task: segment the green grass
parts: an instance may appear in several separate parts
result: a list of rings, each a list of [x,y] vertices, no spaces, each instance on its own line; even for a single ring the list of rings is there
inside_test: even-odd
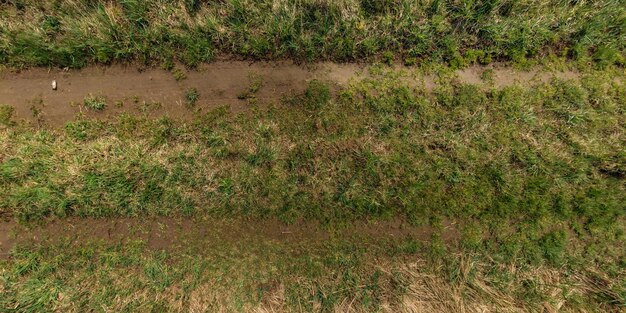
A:
[[[91,110],[97,111],[101,111],[105,109],[106,105],[106,98],[103,96],[88,94],[90,95],[86,96],[83,102],[84,107]]]
[[[484,90],[472,85],[448,83],[429,93],[383,75],[376,80],[363,80],[331,98],[328,87],[315,80],[304,93],[286,101],[282,106],[258,110],[250,116],[231,115],[220,109],[204,114],[191,124],[180,124],[168,118],[152,120],[123,115],[111,122],[79,120],[67,124],[65,132],[14,127],[2,131],[3,140],[8,147],[3,153],[3,162],[12,162],[12,175],[1,180],[0,208],[24,220],[51,214],[99,216],[149,214],[179,214],[184,203],[200,208],[205,214],[230,215],[278,216],[287,221],[303,218],[327,221],[401,215],[417,223],[427,222],[432,216],[473,218],[486,217],[503,218],[544,225],[577,215],[587,222],[611,221],[622,215],[624,159],[624,86],[617,83],[603,83],[603,78],[589,76],[579,83],[558,80],[530,87],[513,86],[498,90]],[[234,182],[230,193],[220,192],[218,185],[225,180]],[[109,152],[108,160],[99,159],[104,148]],[[32,166],[44,166],[41,170],[33,171]]]
[[[60,129],[34,128],[18,124],[0,130],[0,214],[25,222],[36,222],[51,217],[167,216],[171,217],[277,219],[285,223],[310,220],[335,230],[359,220],[399,219],[438,230],[426,247],[421,238],[408,238],[392,244],[336,241],[314,243],[312,251],[278,243],[217,247],[196,258],[198,251],[171,255],[154,253],[130,242],[120,246],[95,245],[85,251],[64,246],[20,246],[3,266],[4,306],[43,309],[47,304],[84,307],[102,305],[133,310],[132,305],[174,306],[172,292],[183,298],[202,284],[185,287],[197,266],[208,285],[213,277],[224,277],[216,305],[244,311],[263,304],[261,293],[277,283],[285,288],[285,297],[277,301],[294,310],[301,305],[330,310],[354,299],[363,312],[374,310],[399,297],[415,277],[415,269],[395,274],[394,269],[418,260],[425,263],[424,275],[436,280],[443,290],[466,290],[462,298],[539,310],[543,303],[563,298],[571,310],[603,308],[616,310],[624,305],[626,185],[624,181],[626,170],[626,85],[623,71],[589,71],[576,80],[554,80],[498,89],[459,83],[443,74],[435,90],[412,86],[395,72],[378,67],[367,78],[335,91],[321,81],[311,81],[305,91],[275,105],[255,107],[244,114],[232,114],[224,107],[199,114],[196,120],[183,122],[164,117],[155,120],[124,114],[111,121],[94,121],[81,117]],[[454,222],[461,234],[450,244],[444,241],[443,221]],[[88,298],[74,287],[85,277],[95,276],[103,280],[91,281]],[[113,290],[102,287],[112,279],[117,282]],[[133,305],[121,299],[138,299]],[[132,270],[136,275],[118,275]]]
[[[193,107],[194,107],[200,96],[200,95],[197,89],[195,88],[191,88],[187,90],[186,89],[185,96],[186,106],[190,108]]]
[[[0,264],[0,311],[34,312],[109,311],[129,312],[202,311],[418,311],[559,311],[619,311],[626,307],[626,79],[626,3],[619,1],[302,0],[58,1],[0,1],[0,67],[54,66],[78,68],[93,64],[127,63],[162,66],[178,83],[187,78],[187,69],[217,59],[378,62],[386,66],[371,67],[366,78],[341,89],[313,79],[303,92],[270,105],[254,105],[242,114],[230,113],[227,107],[196,112],[192,121],[147,117],[162,107],[161,103],[133,101],[141,116],[123,114],[108,120],[92,120],[82,115],[58,128],[48,128],[41,98],[30,107],[37,127],[14,121],[14,107],[0,104],[0,215],[34,227],[52,218],[85,217],[96,218],[133,217],[140,222],[159,215],[170,221],[188,217],[206,223],[197,229],[180,227],[183,239],[164,250],[151,247],[149,238],[158,238],[165,226],[133,229],[123,240],[93,239],[71,231],[45,235],[45,226],[32,228]],[[540,81],[497,89],[493,70],[481,73],[482,86],[459,83],[449,75],[457,68],[500,61],[524,67],[546,62],[581,69],[580,79]],[[250,236],[240,227],[220,234],[220,229],[242,219],[248,226],[274,219],[286,224],[318,225],[330,232],[329,237]],[[395,236],[350,230],[351,225],[361,221],[397,220],[428,230],[426,235]],[[421,67],[437,74],[437,87],[430,91],[388,68],[395,63]],[[253,105],[264,81],[260,75],[252,72],[239,97]],[[106,109],[106,95],[88,95],[80,107],[97,112]],[[193,108],[201,94],[193,87],[184,92],[185,105]]]
[[[399,58],[409,65],[424,60],[447,63],[456,67],[502,60],[525,64],[540,61],[546,56],[574,59],[583,67],[590,63],[602,68],[613,64],[624,65],[625,59],[626,29],[624,25],[625,6],[623,1],[519,1],[505,0],[483,1],[351,0],[330,1],[311,0],[299,1],[277,0],[176,1],[165,3],[154,0],[109,2],[103,1],[60,1],[48,2],[21,0],[0,4],[0,63],[13,66],[60,66],[81,67],[91,63],[132,62],[155,63],[171,69],[176,61],[191,66],[214,60],[216,56],[228,55],[249,59],[278,59],[360,61],[364,59],[390,62]]]

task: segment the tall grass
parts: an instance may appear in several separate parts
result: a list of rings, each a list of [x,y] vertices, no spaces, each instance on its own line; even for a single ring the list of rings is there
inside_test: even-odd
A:
[[[80,67],[90,63],[102,63],[136,61],[150,63],[162,63],[168,67],[176,60],[190,66],[213,60],[218,54],[249,59],[279,59],[356,61],[383,58],[388,61],[395,56],[408,64],[421,60],[443,61],[455,66],[463,66],[473,62],[487,63],[497,60],[510,60],[522,63],[549,55],[572,58],[583,64],[591,63],[601,67],[613,64],[623,65],[626,42],[626,3],[622,1],[577,1],[495,0],[483,1],[433,0],[426,1],[408,0],[289,0],[159,1],[155,0],[141,1],[130,0],[116,1],[71,0],[44,2],[29,0],[15,0],[0,4],[0,63],[16,66],[46,65]]]

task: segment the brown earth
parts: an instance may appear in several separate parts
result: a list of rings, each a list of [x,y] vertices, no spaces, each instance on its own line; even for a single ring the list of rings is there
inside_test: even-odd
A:
[[[249,241],[254,240],[302,243],[340,238],[344,240],[387,240],[400,239],[408,237],[423,241],[429,241],[438,230],[430,226],[413,226],[399,219],[384,221],[364,221],[353,223],[348,226],[328,228],[315,222],[299,222],[292,224],[286,224],[277,220],[273,220],[178,218],[159,217],[149,218],[136,218],[122,217],[102,219],[72,217],[62,219],[54,218],[36,223],[23,225],[11,220],[7,221],[0,221],[0,259],[8,258],[14,245],[19,244],[29,244],[46,245],[63,240],[68,243],[77,244],[84,242],[102,241],[109,244],[123,243],[127,240],[142,240],[153,250],[179,251],[183,249],[198,248],[216,243]],[[461,237],[458,226],[451,221],[443,221],[440,238],[446,243],[453,244]],[[193,251],[203,251],[201,248]]]
[[[78,70],[36,68],[19,71],[6,70],[0,74],[0,104],[14,106],[16,119],[55,127],[63,125],[80,114],[90,118],[105,119],[117,116],[122,112],[149,117],[167,116],[177,119],[192,119],[195,112],[226,105],[234,112],[245,110],[253,103],[262,104],[279,103],[282,98],[303,91],[309,80],[320,79],[342,87],[351,81],[371,76],[366,67],[354,64],[323,63],[304,65],[298,65],[288,62],[236,62],[228,61],[202,65],[194,70],[184,71],[187,78],[177,81],[172,72],[157,68],[141,68],[118,65],[102,67],[96,66]],[[567,79],[577,79],[579,75],[575,72],[563,72],[551,73],[534,70],[522,71],[500,66],[474,66],[456,72],[458,81],[489,86],[481,77],[486,70],[492,70],[493,86],[498,88],[517,83],[527,84],[556,77]],[[410,85],[423,86],[430,90],[436,87],[436,76],[416,74],[414,69],[402,67],[393,68],[405,73],[401,79]],[[101,112],[89,111],[82,104],[86,96],[90,95],[106,97],[107,107]],[[193,111],[185,107],[185,92],[191,88],[196,88],[201,95]],[[262,85],[252,99],[239,99],[241,94],[246,92],[256,79]],[[58,90],[52,90],[51,82],[57,80]]]

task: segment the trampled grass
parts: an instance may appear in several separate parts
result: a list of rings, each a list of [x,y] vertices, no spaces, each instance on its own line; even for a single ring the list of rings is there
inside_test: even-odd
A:
[[[221,55],[250,59],[278,59],[359,61],[380,59],[385,62],[401,61],[409,65],[425,60],[444,62],[456,67],[478,62],[484,64],[499,60],[508,60],[522,64],[539,61],[546,56],[578,60],[580,65],[591,64],[601,67],[613,64],[624,64],[626,36],[625,20],[626,4],[622,1],[520,1],[504,0],[482,1],[352,0],[329,1],[325,0],[294,0],[161,1],[48,1],[17,0],[0,3],[0,63],[15,66],[60,66],[81,67],[89,63],[132,62],[159,63],[170,69],[176,60],[192,67],[201,62],[208,62]]]

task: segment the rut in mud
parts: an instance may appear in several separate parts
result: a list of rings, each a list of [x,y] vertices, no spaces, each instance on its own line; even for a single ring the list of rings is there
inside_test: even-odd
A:
[[[217,62],[203,65],[194,70],[185,71],[179,70],[178,74],[158,68],[143,68],[119,66],[91,67],[79,70],[33,68],[17,72],[6,71],[0,75],[0,104],[9,105],[15,107],[15,117],[19,120],[44,122],[46,126],[57,127],[81,114],[90,118],[105,119],[116,116],[123,112],[150,117],[168,116],[177,119],[192,119],[195,112],[226,105],[235,113],[250,107],[250,99],[241,96],[252,87],[256,89],[253,98],[255,104],[277,104],[285,97],[303,91],[309,81],[316,79],[326,81],[332,85],[343,86],[354,80],[358,80],[369,76],[368,67],[356,64],[323,63],[300,65],[288,62]],[[500,66],[475,66],[456,72],[459,82],[481,85],[486,84],[481,77],[488,70],[493,80],[493,87],[499,88],[517,83],[529,83],[535,81],[546,81],[553,77],[568,79],[578,79],[577,72],[560,72],[550,73],[534,70],[522,71]],[[396,67],[392,69],[403,74],[402,80],[412,85],[422,85],[428,90],[436,87],[436,76],[416,74],[411,68]],[[88,96],[103,96],[106,100],[106,109],[100,112],[87,111],[80,105]],[[199,96],[193,110],[186,109],[186,93],[190,90],[196,90]],[[51,84],[54,79],[58,85],[57,90],[53,90]]]

